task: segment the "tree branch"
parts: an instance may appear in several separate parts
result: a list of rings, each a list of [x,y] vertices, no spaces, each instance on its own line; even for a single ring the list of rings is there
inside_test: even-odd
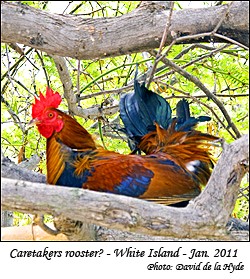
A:
[[[90,108],[84,109],[77,105],[77,100],[76,96],[73,91],[73,86],[71,78],[66,64],[66,60],[62,57],[54,55],[51,55],[52,59],[53,58],[57,68],[64,90],[64,95],[66,99],[68,104],[69,112],[71,115],[75,115],[90,119],[95,119],[104,115],[111,115],[115,114],[118,110],[118,106],[111,107],[105,107],[95,106]]]
[[[23,180],[30,181],[36,183],[36,182],[41,183],[46,183],[46,179],[45,175],[32,171],[28,170],[17,165],[9,159],[3,156],[3,154],[1,154],[1,177],[2,177],[19,180]]]
[[[226,229],[226,225],[236,200],[241,180],[244,174],[248,171],[249,153],[248,135],[246,135],[226,147],[204,191],[185,208],[179,209],[160,205],[137,199],[124,196],[101,193],[80,189],[56,186],[50,186],[42,184],[36,184],[24,181],[20,181],[4,178],[2,180],[2,207],[6,210],[14,210],[24,212],[31,212],[35,214],[51,214],[57,217],[64,217],[88,223],[104,226],[110,229],[115,229],[157,236],[162,236],[181,239],[185,238],[204,239],[213,239],[228,240],[233,238],[233,235],[229,234]],[[221,181],[219,186],[217,181]]]
[[[169,15],[169,10],[162,6],[152,2],[147,5],[142,5],[133,11],[120,17],[108,18],[85,19],[73,16],[52,14],[27,6],[15,3],[6,2],[2,2],[1,8],[1,22],[2,28],[1,41],[8,43],[18,43],[30,46],[48,53],[65,57],[72,57],[78,59],[97,59],[113,56],[145,51],[159,47],[163,32],[165,27],[166,19]],[[175,34],[179,37],[191,35],[190,39],[178,43],[211,42],[211,36],[195,38],[193,35],[212,32],[220,22],[221,24],[215,36],[213,36],[213,42],[224,42],[228,40],[248,46],[249,42],[249,23],[248,19],[249,5],[247,1],[235,1],[232,5],[228,14],[222,23],[220,20],[228,9],[228,5],[224,5],[201,9],[187,9],[179,11],[174,11],[171,20],[170,32],[166,39],[166,45],[170,45],[175,39],[171,34]]]
[[[216,95],[211,92],[197,77],[192,75],[188,72],[183,69],[183,67],[181,67],[176,64],[165,57],[162,57],[162,61],[168,66],[172,68],[187,79],[191,81],[207,95],[207,97],[211,98],[214,102],[219,108],[223,114],[228,123],[228,126],[231,127],[235,134],[238,139],[239,137],[240,139],[241,135],[238,129],[234,123],[232,122],[231,118],[228,113],[223,104],[216,96]]]

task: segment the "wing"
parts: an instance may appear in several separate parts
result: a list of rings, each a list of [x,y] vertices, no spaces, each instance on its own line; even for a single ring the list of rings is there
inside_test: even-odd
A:
[[[193,176],[164,154],[159,154],[147,156],[131,155],[124,155],[104,150],[100,150],[80,152],[71,150],[70,153],[68,148],[66,148],[69,154],[65,155],[66,160],[64,169],[56,184],[66,186],[77,187],[97,191],[118,194],[145,199],[160,203],[169,204],[191,199],[200,193],[199,184],[198,180]]]
[[[144,193],[147,189],[154,174],[149,169],[144,167],[138,155],[138,158],[134,158],[118,154],[111,152],[107,152],[107,154],[103,154],[103,152],[91,151],[82,152],[69,150],[67,147],[64,147],[64,159],[65,157],[64,167],[55,184],[63,186],[75,187],[98,191],[118,194],[130,196],[134,197],[138,197]]]

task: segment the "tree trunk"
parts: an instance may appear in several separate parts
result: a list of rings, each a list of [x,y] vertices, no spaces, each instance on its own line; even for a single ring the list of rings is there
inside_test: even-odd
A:
[[[150,1],[145,1],[145,3],[133,11],[120,17],[88,19],[66,15],[50,14],[50,13],[17,3],[1,2],[1,41],[8,43],[20,43],[46,52],[51,54],[79,59],[98,59],[113,56],[117,56],[132,53],[145,51],[159,47],[161,40],[169,15],[169,10],[163,6]],[[222,36],[227,37],[244,45],[248,46],[249,42],[249,18],[248,20],[249,5],[248,1],[234,1],[228,12],[228,5],[224,5],[200,9],[186,9],[178,11],[174,11],[171,20],[171,24],[165,44],[169,45],[177,38],[181,38],[185,36],[185,40],[180,40],[175,43],[212,42],[221,42],[226,40]],[[217,36],[209,33],[216,29],[218,24]],[[199,36],[193,37],[198,34],[202,34]]]

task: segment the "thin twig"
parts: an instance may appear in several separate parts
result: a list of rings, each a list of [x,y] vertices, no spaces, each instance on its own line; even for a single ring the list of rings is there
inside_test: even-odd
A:
[[[24,55],[24,53],[22,49],[15,43],[10,43],[8,44],[10,48],[11,47],[13,49],[22,56]]]
[[[81,62],[79,59],[78,61],[77,76],[77,81],[76,85],[77,89],[77,96],[80,96],[80,81],[81,67]]]
[[[189,62],[182,66],[183,69],[193,64],[213,55],[219,52],[228,46],[228,44],[226,44],[218,48],[211,51],[210,53],[203,55],[202,56],[195,59]],[[172,70],[162,75],[158,76],[155,78],[153,80],[162,78],[172,74],[176,71]],[[151,55],[156,56],[156,52],[157,51],[154,50],[150,51]],[[163,59],[162,57],[161,61]]]
[[[81,3],[77,5],[74,9],[69,12],[69,14],[73,14],[80,8],[82,8],[80,7],[84,4],[83,3],[82,1]]]
[[[224,14],[219,21],[214,29],[211,33],[211,35],[213,35],[217,32],[220,27],[226,16],[229,12],[233,3],[233,2],[232,0],[229,4],[228,2],[228,7]]]
[[[46,69],[43,59],[38,50],[35,50],[35,51],[37,54],[42,66],[45,76],[48,88],[49,86],[50,88],[50,84],[49,75],[48,77]]]
[[[220,34],[216,33],[215,32],[214,36],[220,38],[233,44],[237,45],[246,50],[249,51],[249,48],[246,46],[232,39]]]
[[[107,94],[119,94],[123,92],[123,91],[125,92],[131,89],[133,89],[133,85],[129,85],[119,88],[111,90],[107,90],[98,92],[83,96],[79,97],[79,100],[83,100],[94,97]]]
[[[84,92],[84,91],[95,83],[96,83],[96,81],[103,78],[103,76],[107,75],[123,67],[130,67],[130,66],[139,64],[144,63],[152,59],[153,58],[148,58],[150,59],[146,59],[139,61],[137,61],[125,64],[120,65],[115,68],[112,69],[100,75],[85,86],[80,90],[80,93]]]
[[[221,101],[201,82],[198,78],[192,75],[168,59],[166,58],[164,58],[164,63],[174,69],[180,74],[192,82],[199,88],[210,98],[214,101],[214,102],[220,109],[228,123],[229,127],[231,127],[233,130],[237,138],[240,138],[241,136],[240,132],[232,121],[229,115]]]
[[[102,129],[102,123],[100,117],[98,120],[98,125],[99,135],[104,148],[105,149],[107,150],[107,148],[104,141]]]
[[[181,51],[178,55],[173,58],[175,59],[179,59],[185,54],[189,52],[189,50],[191,50],[195,48],[199,48],[210,51],[216,50],[216,48],[211,46],[200,44],[202,43],[196,43],[194,44],[193,44]],[[247,57],[238,53],[234,53],[234,52],[238,52],[241,50],[239,49],[230,49],[226,50],[222,50],[221,53],[223,53],[237,57],[245,59],[249,59]]]
[[[221,35],[217,33],[213,33],[213,31],[209,32],[207,32],[198,34],[190,35],[185,36],[174,39],[168,47],[166,51],[158,58],[159,61],[157,62],[161,61],[162,58],[165,57],[173,46],[174,45],[180,43],[184,41],[188,41],[193,39],[197,39],[203,37],[212,37],[214,36],[222,39],[231,43],[239,46],[246,50],[248,50],[250,49],[246,46],[232,39],[225,36]]]
[[[7,110],[12,118],[14,122],[15,123],[19,126],[23,134],[25,132],[25,128],[22,122],[18,116],[12,109],[9,103],[4,99],[3,95],[1,95],[1,102],[5,104],[7,109]]]
[[[11,76],[9,76],[9,79],[13,80],[15,82],[22,87],[31,95],[35,96],[36,95],[32,93],[23,83]],[[19,112],[20,114],[20,111]]]
[[[16,62],[16,63],[13,64],[8,70],[9,71],[7,71],[1,76],[1,80],[3,80],[8,74],[10,72],[18,66],[22,60],[24,60],[25,57],[26,59],[27,54],[31,52],[33,50],[31,47],[25,54],[25,55],[20,57]]]
[[[147,86],[148,88],[153,78],[158,62],[158,58],[160,55],[165,44],[171,23],[172,16],[173,12],[174,5],[174,1],[171,1],[170,4],[169,16],[168,16],[166,24],[162,37],[158,52],[157,51],[156,59],[149,75]]]

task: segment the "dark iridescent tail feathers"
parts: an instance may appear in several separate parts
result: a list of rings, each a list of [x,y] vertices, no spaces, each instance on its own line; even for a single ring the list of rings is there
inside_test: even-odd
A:
[[[189,104],[184,98],[177,103],[176,110],[176,117],[172,118],[172,111],[170,105],[164,98],[157,94],[146,88],[144,83],[140,85],[138,81],[135,78],[134,85],[134,92],[122,95],[120,102],[120,116],[125,126],[123,130],[129,139],[129,145],[132,150],[138,150],[138,145],[140,144],[142,137],[151,132],[156,130],[156,123],[163,129],[168,129],[173,122],[175,123],[175,130],[178,131],[186,131],[185,132],[193,130],[197,123],[211,120],[210,116],[200,116],[196,118],[190,116]]]

